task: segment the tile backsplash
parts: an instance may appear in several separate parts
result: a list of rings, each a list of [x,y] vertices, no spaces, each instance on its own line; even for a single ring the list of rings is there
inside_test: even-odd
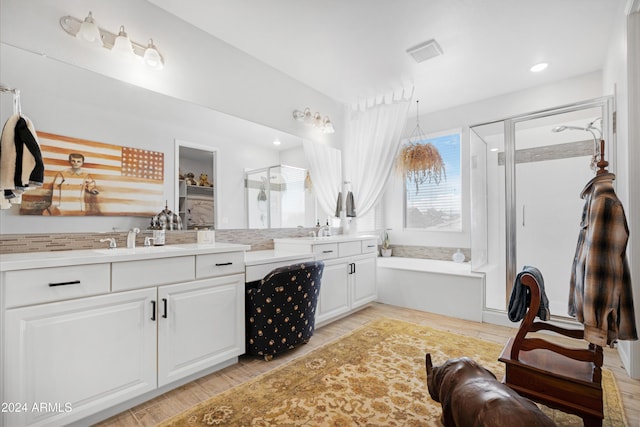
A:
[[[107,248],[108,244],[99,240],[114,237],[118,247],[126,247],[127,232],[104,232],[102,233],[67,233],[35,234],[6,234],[0,236],[0,254],[37,252],[48,251],[58,251]],[[273,239],[278,238],[307,236],[312,229],[291,228],[287,229],[275,229],[261,230],[254,229],[216,230],[215,237],[217,242],[237,243],[250,245],[252,250],[258,250],[273,249]],[[197,233],[193,231],[167,231],[165,244],[197,243]],[[152,232],[144,230],[137,235],[136,246],[143,246],[145,236],[150,236]]]
[[[106,238],[115,238],[118,247],[126,247],[127,232],[116,232],[88,233],[12,234],[0,235],[0,254],[39,252],[48,251],[62,251],[88,249],[99,249],[108,247],[107,243],[99,241]],[[251,245],[251,250],[266,250],[275,248],[273,239],[278,238],[301,237],[307,236],[314,228],[286,228],[284,229],[243,229],[215,230],[215,240],[219,242],[243,244]],[[392,245],[393,256],[415,258],[423,258],[445,260],[451,260],[457,248],[396,245]],[[197,233],[193,231],[167,231],[165,244],[184,244],[197,242]],[[137,235],[136,246],[143,246],[144,236],[151,236],[151,231],[144,230]],[[470,248],[461,248],[467,260],[470,260]],[[342,229],[336,229],[332,232],[339,235]]]

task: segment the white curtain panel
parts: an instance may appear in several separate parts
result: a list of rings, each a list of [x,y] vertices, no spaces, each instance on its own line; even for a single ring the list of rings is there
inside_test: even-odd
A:
[[[341,152],[334,148],[322,144],[304,140],[303,145],[305,156],[309,163],[309,171],[311,178],[313,190],[316,195],[318,203],[321,209],[326,212],[335,212],[338,195],[341,190],[342,165]]]
[[[343,151],[345,166],[345,181],[352,183],[350,188],[354,195],[356,212],[357,216],[361,217],[374,208],[382,194],[388,178],[394,166],[395,159],[399,148],[403,131],[407,121],[407,116],[410,103],[410,98],[386,103],[382,103],[363,110],[352,111],[348,126],[347,138],[344,143]]]

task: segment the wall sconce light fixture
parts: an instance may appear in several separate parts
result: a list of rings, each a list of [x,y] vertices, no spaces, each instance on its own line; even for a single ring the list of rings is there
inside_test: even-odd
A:
[[[328,116],[322,117],[319,111],[312,115],[310,108],[306,107],[303,111],[297,110],[293,110],[293,116],[295,120],[302,122],[319,130],[323,133],[334,133],[335,130]]]
[[[120,27],[118,34],[116,34],[99,27],[94,20],[91,11],[88,16],[83,20],[70,16],[65,16],[60,19],[60,24],[64,31],[74,37],[105,48],[125,56],[141,58],[149,67],[156,69],[162,69],[164,65],[164,59],[157,49],[151,38],[146,46],[131,40],[125,31],[124,26]]]

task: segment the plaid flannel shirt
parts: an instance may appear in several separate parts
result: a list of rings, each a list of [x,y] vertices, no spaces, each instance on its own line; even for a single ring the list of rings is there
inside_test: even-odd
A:
[[[584,325],[585,341],[601,346],[612,345],[617,340],[638,340],[635,322],[631,278],[626,253],[629,231],[623,207],[613,189],[614,174],[608,173],[594,177],[587,185],[581,195],[585,201],[577,247],[570,279],[569,315],[574,316]]]

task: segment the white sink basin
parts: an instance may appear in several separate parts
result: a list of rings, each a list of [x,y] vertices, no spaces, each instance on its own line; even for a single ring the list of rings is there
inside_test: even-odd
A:
[[[167,245],[169,246],[154,246],[130,248],[101,249],[93,250],[96,252],[101,254],[110,255],[131,255],[138,254],[161,253],[172,252],[177,251],[175,252],[184,250],[184,248],[175,246]]]

